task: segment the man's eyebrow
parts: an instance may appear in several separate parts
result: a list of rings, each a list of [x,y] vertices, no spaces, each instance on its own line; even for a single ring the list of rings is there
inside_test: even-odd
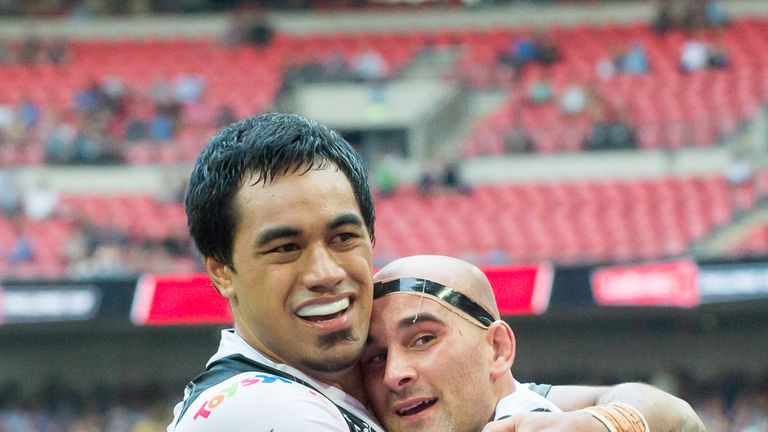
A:
[[[418,312],[413,315],[403,318],[398,321],[398,329],[405,329],[417,324],[421,322],[430,322],[440,324],[445,324],[445,321],[433,314],[425,312]]]
[[[439,324],[445,324],[445,321],[430,313],[420,312],[419,313],[402,318],[398,323],[398,329],[405,329],[422,322],[431,322]],[[369,334],[366,340],[366,346],[376,345],[378,341],[376,337],[370,333]]]
[[[269,228],[261,232],[257,240],[256,245],[258,247],[262,247],[271,242],[277,239],[285,237],[291,237],[296,236],[300,234],[300,230],[296,228],[288,226],[279,226],[277,227]]]
[[[344,225],[354,225],[361,228],[364,226],[364,222],[360,216],[354,213],[347,213],[341,215],[337,217],[328,224],[327,227],[330,230],[336,229]]]

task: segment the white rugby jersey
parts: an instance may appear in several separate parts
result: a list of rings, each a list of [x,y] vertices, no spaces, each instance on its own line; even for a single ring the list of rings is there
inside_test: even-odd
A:
[[[551,386],[547,385],[523,384],[515,381],[516,386],[516,390],[512,393],[506,396],[497,403],[494,420],[499,420],[517,414],[529,412],[563,412],[560,409],[545,397]]]
[[[340,389],[318,381],[290,366],[273,362],[261,354],[231,329],[223,331],[219,349],[208,362],[207,371],[190,384],[185,391],[185,398],[174,409],[174,421],[167,427],[168,432],[219,431],[295,431],[384,432],[381,427],[361,403]]]

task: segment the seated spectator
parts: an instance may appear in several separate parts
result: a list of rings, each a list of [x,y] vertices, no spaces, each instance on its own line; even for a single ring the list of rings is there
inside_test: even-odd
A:
[[[708,66],[709,60],[709,55],[708,48],[705,42],[696,38],[691,38],[683,45],[680,62],[681,67],[684,72],[693,72],[704,69]]]
[[[706,9],[706,16],[708,24],[713,27],[722,27],[728,24],[730,20],[727,13],[722,6],[718,0],[707,0]]]
[[[40,221],[45,220],[52,216],[57,210],[59,203],[59,193],[43,180],[41,180],[32,188],[26,191],[23,197],[24,213],[26,217],[34,221]]]
[[[643,74],[649,71],[649,61],[642,43],[638,42],[633,42],[630,47],[625,56],[623,57],[619,71],[628,74]]]
[[[395,191],[400,181],[398,174],[402,168],[399,156],[395,152],[391,152],[381,155],[377,155],[373,165],[373,178],[376,188],[381,195],[385,197],[392,195]]]
[[[17,234],[17,236],[9,251],[7,258],[8,262],[12,264],[17,264],[30,262],[34,260],[36,254],[35,254],[32,243],[26,232],[20,230]]]
[[[13,106],[9,104],[4,104],[0,103],[0,146],[4,143],[5,139],[14,125],[16,121],[16,112]]]
[[[0,216],[11,218],[16,217],[19,213],[22,202],[22,195],[17,181],[16,172],[5,169],[0,171]]]
[[[464,182],[461,176],[460,165],[459,161],[454,160],[446,163],[443,168],[442,177],[442,186],[450,190],[465,193],[470,191],[470,187]]]
[[[351,69],[353,74],[357,79],[368,82],[377,82],[386,78],[388,66],[384,58],[379,51],[369,44],[368,46],[355,55],[351,61]]]
[[[36,126],[40,119],[40,110],[38,106],[27,97],[24,97],[19,106],[17,114],[18,119],[26,130],[28,130]]]
[[[603,80],[607,80],[613,78],[618,73],[622,66],[626,52],[623,46],[619,45],[613,45],[609,50],[609,54],[599,59],[596,65],[596,73],[597,77]]]
[[[560,53],[552,35],[548,31],[540,30],[534,34],[533,42],[535,46],[535,56],[536,61],[545,66],[551,65],[559,61],[560,57]]]
[[[531,85],[528,91],[528,99],[531,103],[538,104],[543,104],[551,101],[553,92],[552,87],[550,81],[545,78],[540,78],[535,82]]]
[[[685,72],[692,72],[709,68],[722,68],[727,67],[730,63],[727,47],[719,33],[715,33],[713,41],[707,42],[704,38],[700,30],[696,35],[689,38],[683,46],[680,61],[681,69]]]
[[[583,86],[576,84],[572,84],[565,89],[560,98],[560,108],[562,113],[568,115],[575,115],[580,113],[584,110],[586,103],[586,94]]]
[[[532,38],[525,36],[512,40],[506,52],[499,53],[499,62],[515,70],[523,67],[529,63],[535,61],[537,57],[536,46]]]
[[[347,81],[350,77],[350,68],[346,58],[342,52],[334,50],[323,58],[320,63],[320,79],[327,82],[342,81]]]
[[[173,93],[177,102],[181,104],[186,104],[198,101],[201,97],[205,89],[206,83],[205,79],[202,75],[191,74],[184,74],[176,78],[173,83]]]
[[[594,85],[590,84],[585,89],[585,111],[593,124],[593,129],[584,146],[588,150],[628,149],[636,147],[636,139],[635,132],[631,127],[624,107],[615,105],[607,100],[597,89]]]
[[[75,156],[75,139],[78,133],[76,127],[71,123],[67,121],[62,121],[58,116],[54,115],[51,130],[45,139],[45,162],[51,164],[61,164],[71,162]]]
[[[708,50],[708,66],[711,68],[725,68],[729,66],[730,62],[728,51],[726,45],[719,37],[716,41],[709,45]]]

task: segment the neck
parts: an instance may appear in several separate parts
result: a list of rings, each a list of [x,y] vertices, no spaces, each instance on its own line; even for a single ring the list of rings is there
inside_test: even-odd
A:
[[[259,344],[257,339],[251,336],[247,330],[235,323],[235,332],[252,347],[267,358],[275,363],[286,364],[299,370],[317,380],[342,390],[362,403],[366,404],[366,398],[362,388],[362,384],[359,370],[357,364],[349,369],[343,371],[330,373],[320,372],[310,370],[288,363],[281,358],[262,344]]]
[[[340,389],[364,404],[367,402],[366,397],[362,389],[362,384],[359,369],[356,364],[354,367],[348,370],[331,374],[327,373],[307,373],[314,378],[322,382]]]
[[[500,378],[497,382],[497,395],[497,402],[507,396],[516,391],[516,384],[512,375],[511,371]]]

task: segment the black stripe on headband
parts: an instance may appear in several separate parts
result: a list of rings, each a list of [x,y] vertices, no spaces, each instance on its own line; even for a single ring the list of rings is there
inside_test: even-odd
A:
[[[423,293],[431,295],[466,313],[486,327],[490,326],[495,320],[488,311],[465,295],[453,289],[446,286],[429,280],[416,278],[405,278],[382,282],[376,282],[374,285],[374,300],[388,294],[398,292],[408,292]]]

